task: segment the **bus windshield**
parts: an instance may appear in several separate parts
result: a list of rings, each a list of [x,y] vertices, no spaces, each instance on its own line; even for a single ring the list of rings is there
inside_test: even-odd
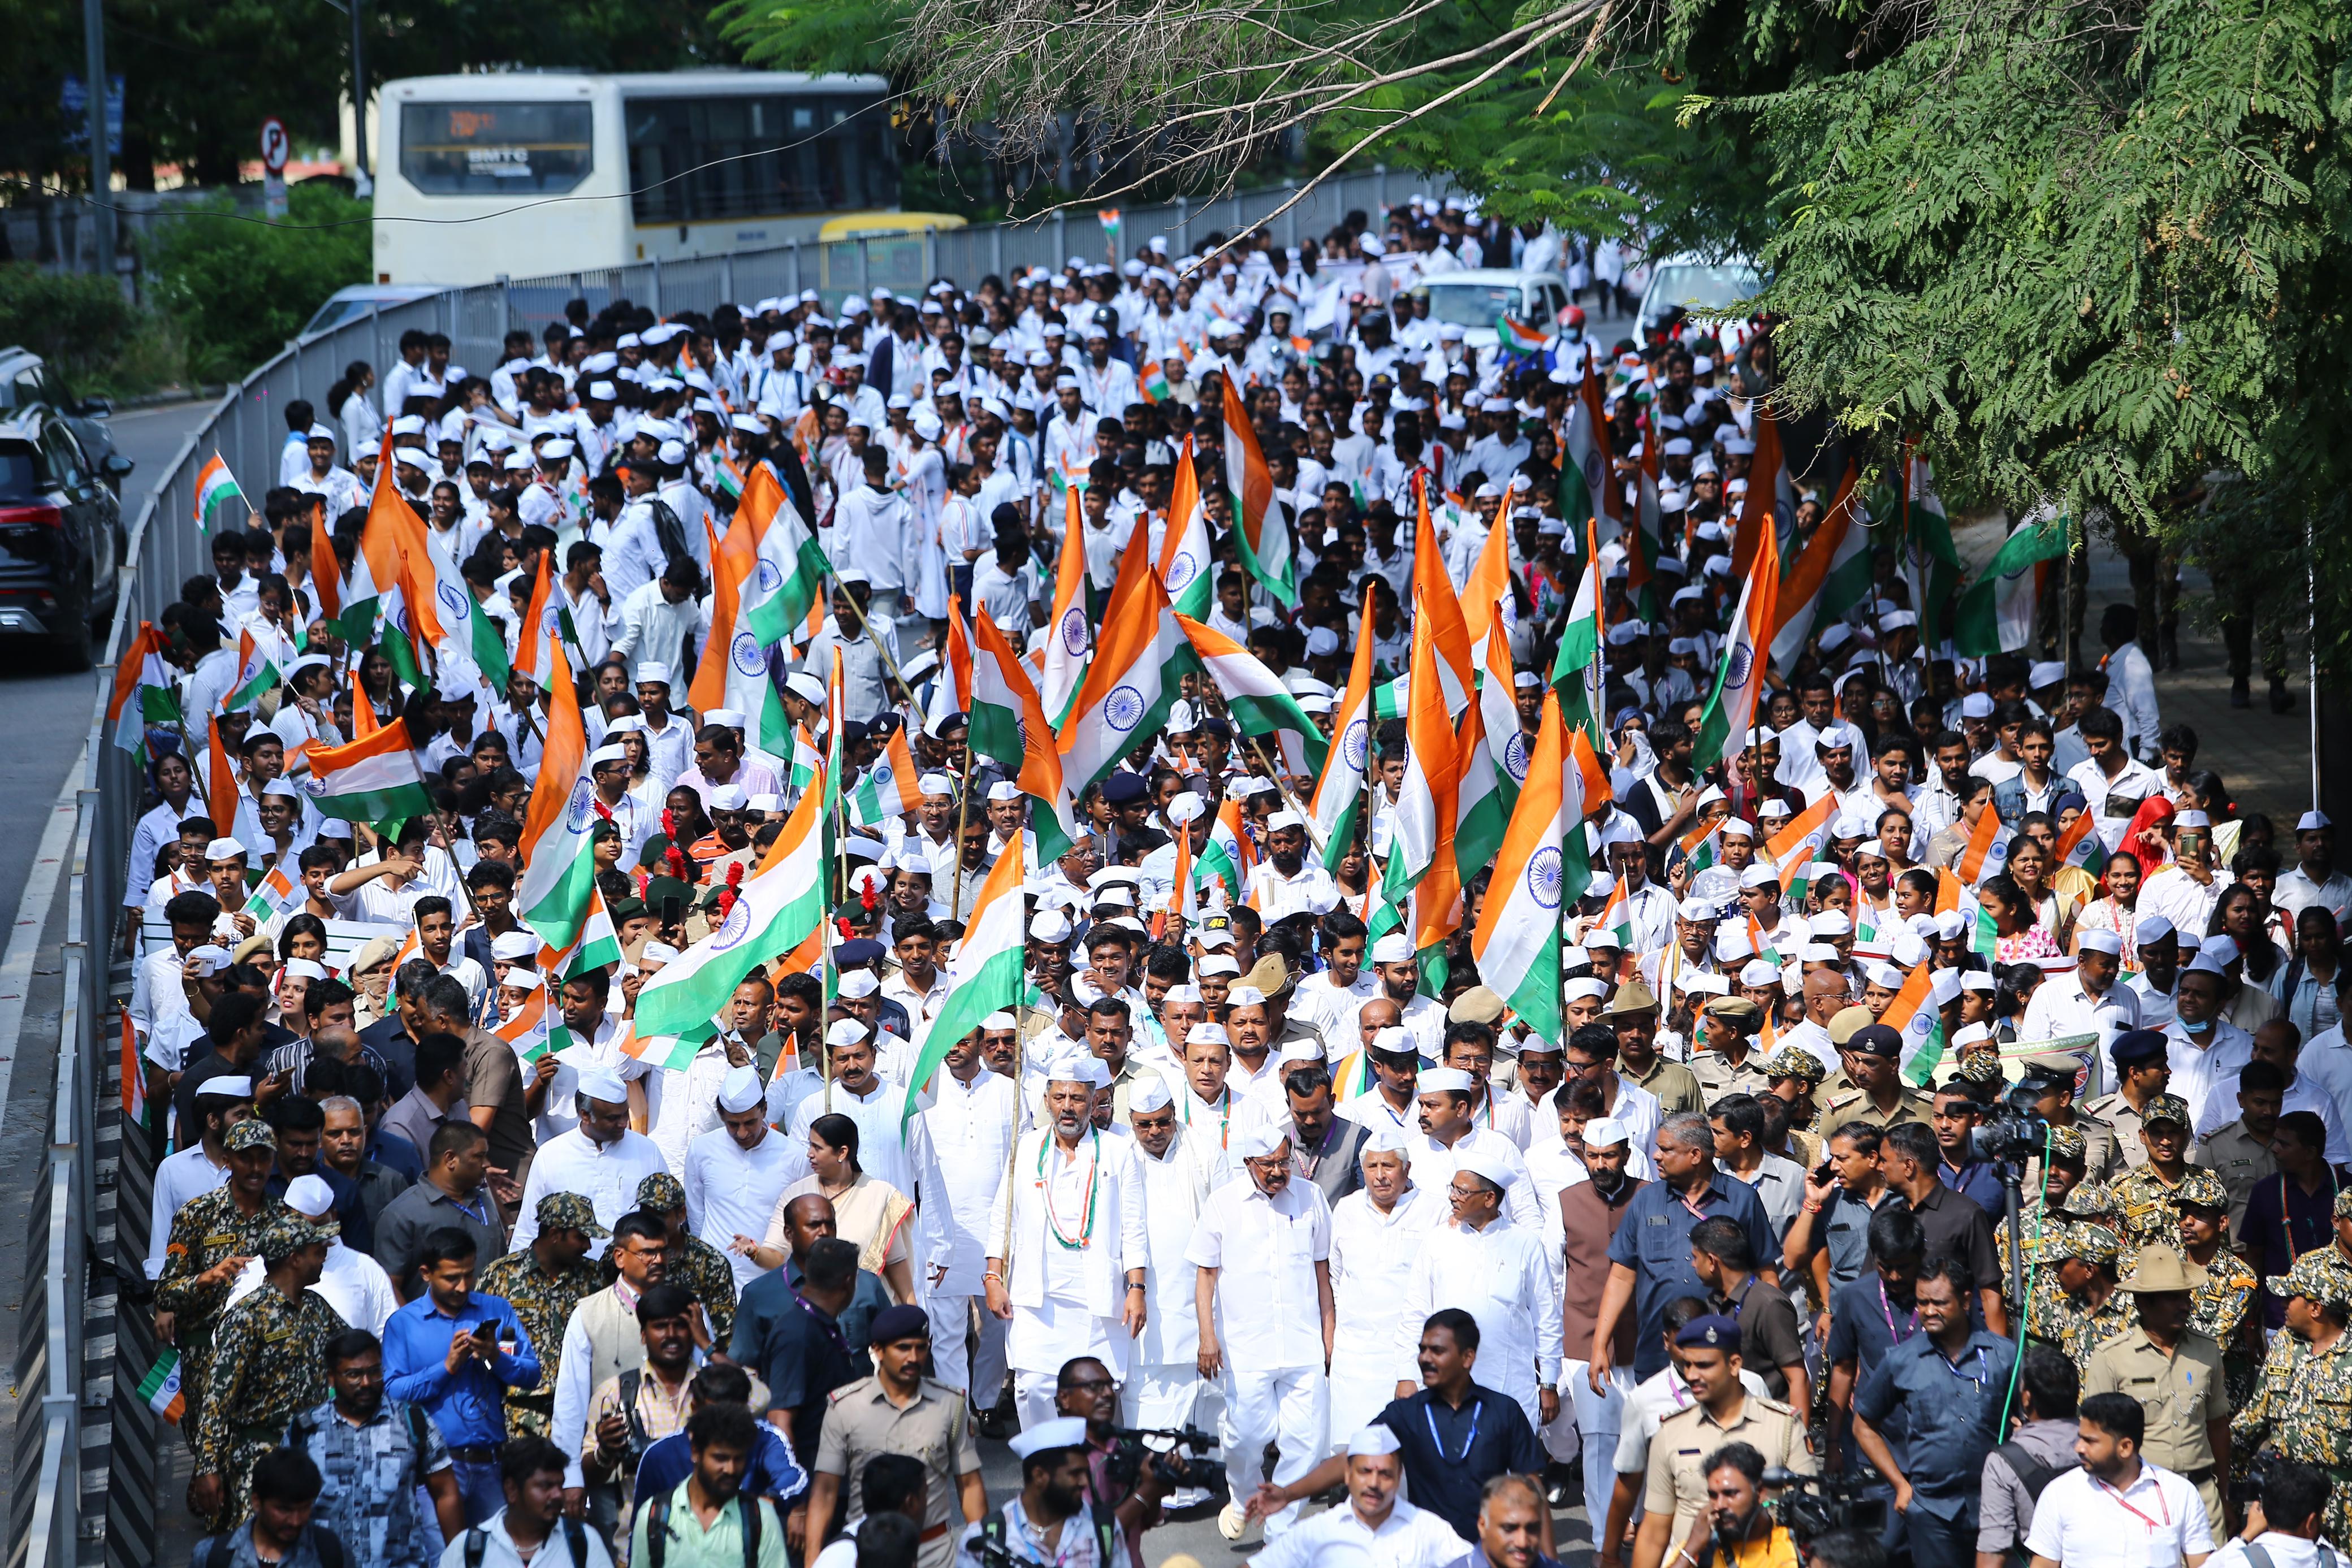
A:
[[[573,190],[593,172],[593,110],[585,102],[408,102],[401,109],[401,168],[404,177],[421,193],[446,195],[555,193]]]
[[[811,94],[789,96],[637,97],[625,103],[633,213],[640,225],[898,206],[898,181],[888,114],[867,95]]]

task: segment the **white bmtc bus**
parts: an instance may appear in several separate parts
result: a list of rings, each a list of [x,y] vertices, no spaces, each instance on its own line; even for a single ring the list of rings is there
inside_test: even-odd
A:
[[[761,248],[814,237],[828,218],[898,208],[899,172],[884,78],[719,70],[608,76],[530,72],[432,77],[389,81],[381,91],[373,236],[376,281],[459,286]],[[402,221],[476,219],[461,224]]]

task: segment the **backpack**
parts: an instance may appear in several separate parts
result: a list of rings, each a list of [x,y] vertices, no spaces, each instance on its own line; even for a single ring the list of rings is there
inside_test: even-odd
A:
[[[673,1494],[665,1494],[644,1503],[648,1516],[646,1528],[648,1562],[640,1568],[665,1568],[667,1527]],[[743,1568],[758,1568],[762,1528],[760,1499],[738,1496],[744,1507],[742,1531]],[[469,1562],[468,1568],[479,1568]]]
[[[322,1526],[314,1523],[305,1526],[304,1535],[322,1568],[349,1568],[349,1556],[340,1538]],[[232,1560],[229,1543],[234,1533],[233,1530],[208,1536],[198,1542],[189,1560],[190,1568],[226,1568]],[[477,1564],[469,1564],[467,1568],[478,1568]]]
[[[588,1568],[589,1559],[585,1551],[585,1537],[583,1522],[568,1516],[561,1516],[559,1521],[565,1543],[570,1552],[572,1568]],[[470,1528],[465,1533],[463,1539],[463,1561],[466,1568],[482,1568],[488,1540],[487,1531],[480,1528]]]
[[[2052,1466],[2033,1458],[2019,1442],[2011,1441],[2000,1445],[1994,1450],[2008,1465],[2031,1500],[2037,1502],[2046,1487],[2073,1466]],[[2013,1543],[2003,1556],[2010,1568],[2027,1568],[2031,1559],[2020,1544]]]

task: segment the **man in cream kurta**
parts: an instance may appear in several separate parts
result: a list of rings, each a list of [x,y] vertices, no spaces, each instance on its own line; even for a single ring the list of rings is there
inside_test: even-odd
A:
[[[1202,1156],[1200,1134],[1181,1125],[1168,1082],[1156,1078],[1139,1083],[1128,1110],[1142,1176],[1150,1257],[1146,1277],[1149,1317],[1137,1345],[1138,1364],[1123,1391],[1123,1416],[1130,1426],[1160,1429],[1180,1428],[1192,1421],[1203,1385],[1196,1364],[1199,1339],[1194,1286],[1196,1270],[1186,1256],[1198,1216],[1213,1183],[1212,1161]]]
[[[1449,1177],[1452,1219],[1431,1229],[1412,1264],[1399,1321],[1394,1365],[1398,1384],[1417,1383],[1420,1327],[1431,1313],[1448,1307],[1467,1311],[1478,1323],[1480,1381],[1519,1402],[1538,1432],[1556,1417],[1561,1356],[1561,1298],[1539,1230],[1515,1224],[1505,1202],[1507,1187],[1528,1179],[1489,1149],[1479,1148],[1458,1160]]]
[[[1336,1449],[1363,1428],[1395,1397],[1395,1355],[1399,1322],[1414,1260],[1428,1231],[1445,1219],[1444,1196],[1414,1183],[1410,1164],[1412,1140],[1396,1128],[1382,1128],[1369,1136],[1358,1155],[1365,1185],[1333,1206],[1330,1266],[1335,1309],[1335,1335],[1330,1376],[1329,1432]]]
[[[990,1311],[1010,1323],[1007,1346],[1023,1427],[1055,1418],[1055,1381],[1064,1364],[1081,1355],[1097,1359],[1123,1384],[1131,1373],[1133,1340],[1147,1323],[1145,1276],[1149,1254],[1142,1178],[1131,1139],[1097,1133],[1089,1123],[1093,1093],[1111,1082],[1104,1064],[1079,1048],[1047,1068],[1044,1110],[1050,1125],[1023,1134],[1011,1159],[1011,1180],[998,1190],[985,1234],[990,1250],[983,1280]]]
[[[1005,1322],[982,1310],[976,1349],[967,1350],[968,1327],[975,1298],[981,1297],[991,1234],[985,1228],[1005,1178],[1006,1158],[1022,1107],[1014,1081],[986,1069],[980,1057],[981,1031],[951,1044],[933,1083],[933,1103],[917,1113],[910,1132],[921,1203],[918,1222],[921,1297],[929,1315],[937,1382],[967,1389],[976,1410],[992,1409],[1006,1378]],[[982,1020],[982,1033],[1016,1028],[1013,1015],[998,1012]]]

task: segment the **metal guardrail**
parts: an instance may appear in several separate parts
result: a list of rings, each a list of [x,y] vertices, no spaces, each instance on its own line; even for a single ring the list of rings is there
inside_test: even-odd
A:
[[[114,746],[104,724],[115,663],[139,621],[157,618],[188,577],[211,570],[208,549],[193,522],[197,470],[218,452],[251,494],[274,484],[289,402],[307,394],[315,402],[354,359],[385,370],[396,358],[399,335],[411,328],[446,333],[457,364],[493,366],[509,327],[543,327],[577,297],[594,308],[624,297],[663,315],[814,288],[831,297],[885,285],[904,294],[942,275],[968,281],[1097,254],[1117,260],[1153,234],[1166,234],[1171,255],[1187,254],[1210,233],[1255,226],[1296,192],[1282,186],[1218,199],[1125,210],[1115,248],[1090,213],[1035,222],[794,245],[713,257],[503,280],[379,309],[288,347],[230,390],[174,456],[131,526],[118,606],[98,674],[68,874],[64,996],[48,1154],[34,1204],[16,1379],[22,1398],[5,1568],[149,1568],[157,1559],[162,1444],[177,1440],[136,1392],[160,1352],[143,1311],[117,1312],[114,1281],[141,1282],[159,1137],[121,1124],[116,998],[128,990],[128,967],[116,962],[130,841],[144,787],[133,757]],[[1307,244],[1358,208],[1374,218],[1414,191],[1445,188],[1380,169],[1331,181],[1276,222],[1282,244]]]

